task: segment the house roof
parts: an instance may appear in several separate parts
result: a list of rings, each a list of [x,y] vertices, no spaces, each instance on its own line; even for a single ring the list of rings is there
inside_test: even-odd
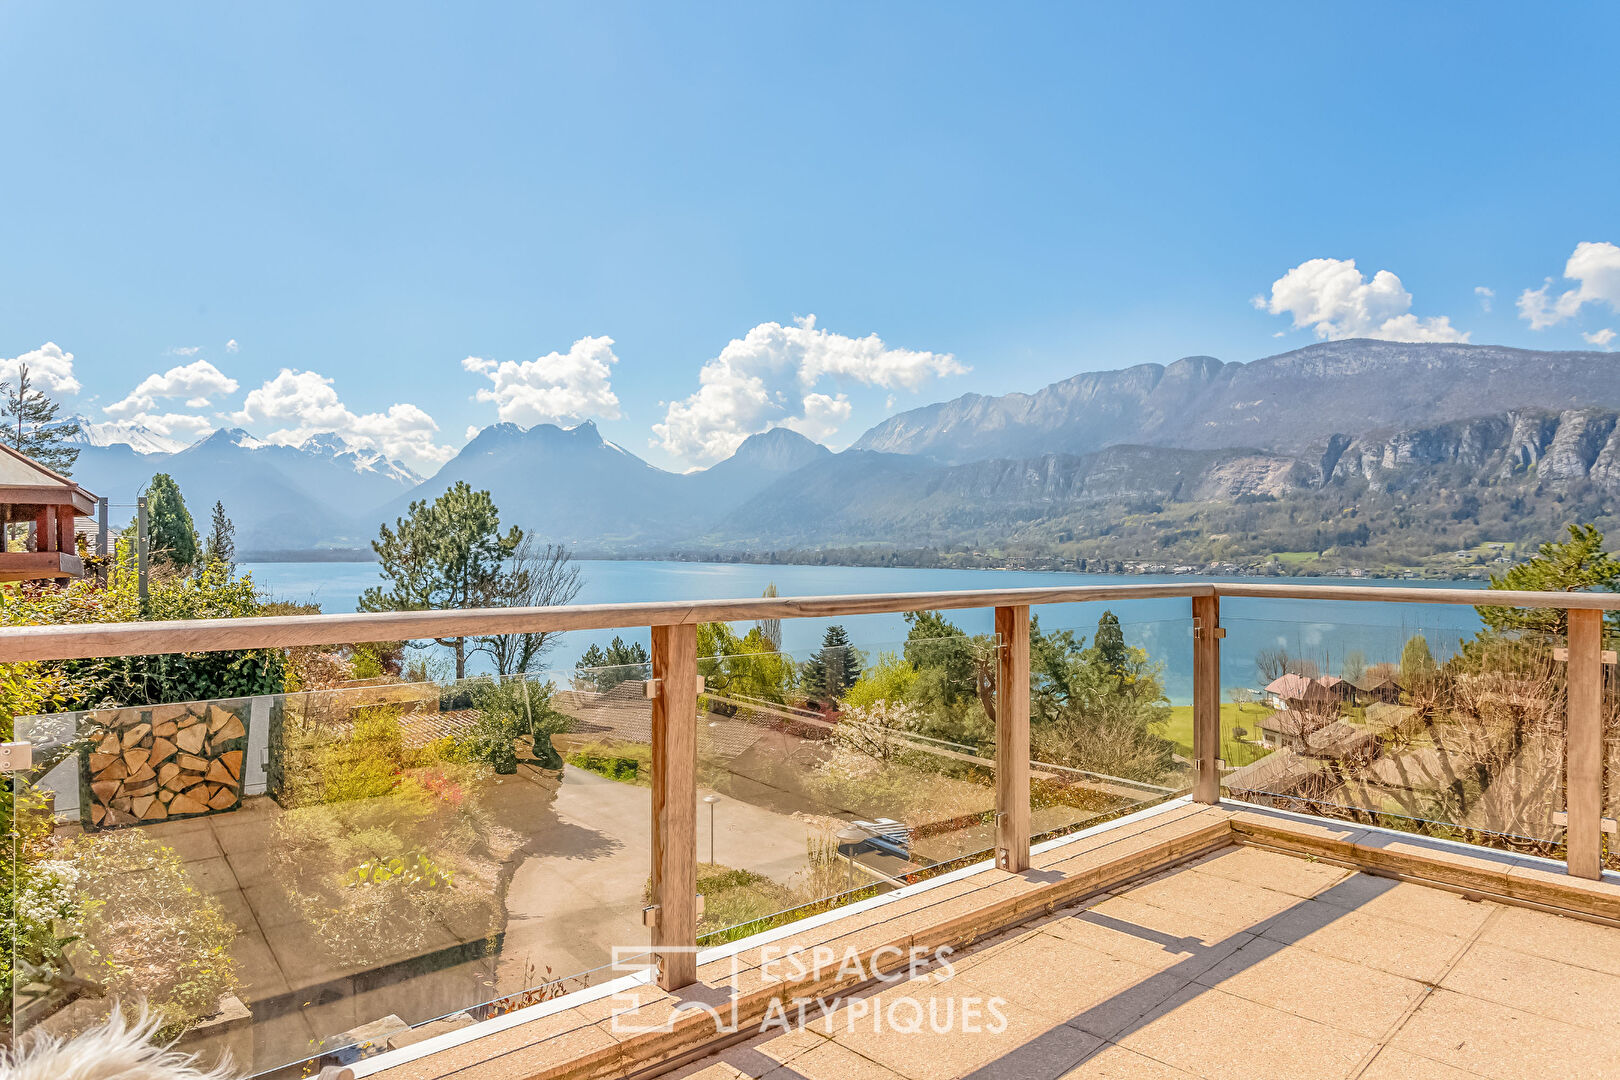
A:
[[[1318,681],[1295,673],[1287,673],[1276,679],[1266,687],[1266,691],[1286,700],[1320,698],[1330,697],[1329,691]]]
[[[54,471],[9,446],[0,443],[0,505],[72,505],[78,513],[85,515],[93,513],[97,498],[72,479]]]

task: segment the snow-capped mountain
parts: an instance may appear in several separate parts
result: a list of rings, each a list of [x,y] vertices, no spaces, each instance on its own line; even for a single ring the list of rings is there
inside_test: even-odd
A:
[[[410,468],[376,451],[349,447],[337,434],[316,435],[297,446],[274,445],[239,429],[220,429],[191,445],[173,450],[141,450],[132,442],[103,442],[103,431],[83,440],[73,477],[91,491],[127,507],[158,472],[175,478],[195,521],[202,527],[214,502],[221,502],[237,527],[240,552],[318,548],[322,546],[363,547],[376,533],[376,508],[422,481]]]
[[[127,446],[142,455],[175,453],[186,448],[186,442],[156,433],[146,426],[137,423],[113,421],[102,423],[93,422],[82,415],[71,417],[79,423],[79,435],[68,440],[72,444],[87,447]]]

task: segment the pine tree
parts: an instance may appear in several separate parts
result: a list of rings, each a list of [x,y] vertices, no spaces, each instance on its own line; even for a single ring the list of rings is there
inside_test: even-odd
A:
[[[1593,524],[1569,524],[1569,540],[1542,544],[1535,556],[1512,567],[1501,576],[1492,575],[1490,589],[1524,591],[1620,591],[1620,559],[1606,552],[1604,534]],[[1480,606],[1476,609],[1487,627],[1498,633],[1531,633],[1551,638],[1567,634],[1567,611],[1560,608],[1520,608]],[[1610,612],[1605,616],[1606,632],[1610,637],[1620,632],[1620,612]]]
[[[1099,620],[1093,644],[1104,667],[1116,677],[1123,676],[1127,669],[1129,657],[1121,626],[1116,615],[1110,611],[1105,611]]]
[[[826,630],[821,648],[802,668],[801,685],[810,699],[827,702],[839,699],[859,679],[861,671],[861,656],[851,645],[846,631],[841,625],[834,624]]]
[[[177,484],[169,474],[161,473],[153,477],[147,488],[148,550],[154,563],[165,563],[177,569],[188,570],[198,564],[199,542],[194,523]]]
[[[222,502],[216,501],[212,513],[211,531],[204,550],[204,562],[208,565],[219,563],[226,567],[229,572],[234,573],[235,561],[234,525],[225,513]]]
[[[634,679],[644,680],[650,677],[650,657],[645,647],[638,643],[627,644],[616,635],[606,650],[593,643],[576,662],[576,681],[590,685],[600,692],[604,692],[623,682]]]
[[[67,442],[81,434],[77,419],[58,420],[59,405],[29,383],[29,368],[24,364],[19,366],[16,382],[5,382],[0,405],[0,419],[4,420],[4,438],[7,444],[44,466],[65,475],[69,475],[80,451]]]

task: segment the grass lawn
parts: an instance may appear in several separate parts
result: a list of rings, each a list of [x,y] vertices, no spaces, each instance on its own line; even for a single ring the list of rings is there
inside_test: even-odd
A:
[[[1269,748],[1231,739],[1231,732],[1238,727],[1245,728],[1251,738],[1256,737],[1257,721],[1273,711],[1266,706],[1257,704],[1238,704],[1229,702],[1221,704],[1221,722],[1222,742],[1220,756],[1231,769],[1249,764],[1270,752]],[[1172,706],[1169,719],[1156,727],[1156,733],[1174,743],[1182,755],[1189,758],[1193,757],[1193,710],[1191,705]]]

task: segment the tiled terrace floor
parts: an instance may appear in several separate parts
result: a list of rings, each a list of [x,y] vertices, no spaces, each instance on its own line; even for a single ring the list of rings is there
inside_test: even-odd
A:
[[[1352,1078],[1382,1080],[1490,1078],[1610,1078],[1620,1076],[1620,929],[1370,875],[1254,847],[1235,846],[986,940],[931,973],[845,1002],[825,1016],[812,1006],[807,1024],[785,1033],[779,1028],[667,1074],[704,1080],[892,1080],[1087,1078],[1128,1080]],[[978,1001],[980,1032],[963,1031],[964,1004]],[[992,997],[1004,1000],[1005,1030],[993,1035]],[[924,1030],[908,1035],[894,1030],[916,1014]]]

